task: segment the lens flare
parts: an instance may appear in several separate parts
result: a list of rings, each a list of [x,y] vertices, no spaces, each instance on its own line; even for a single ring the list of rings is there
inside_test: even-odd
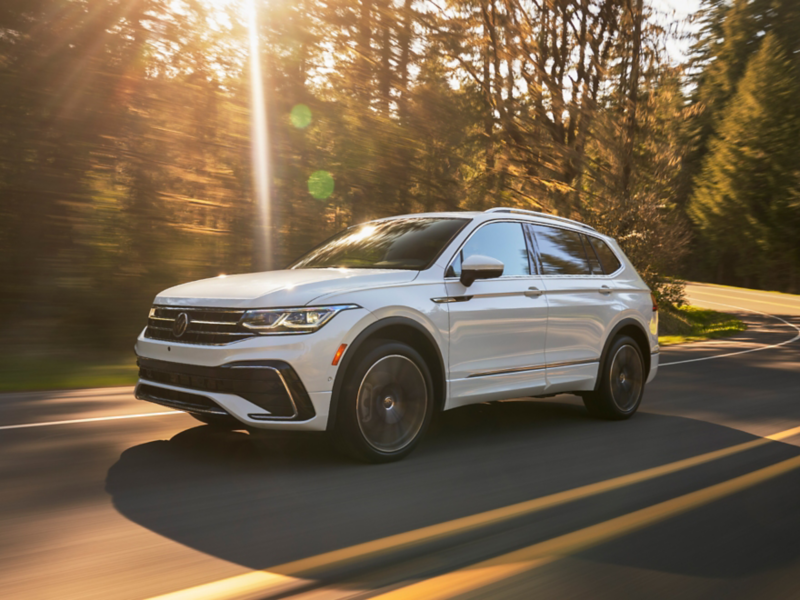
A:
[[[290,115],[290,120],[293,126],[299,129],[304,129],[312,122],[312,113],[309,107],[304,104],[297,104],[292,109]]]
[[[261,249],[265,269],[272,269],[271,223],[270,212],[270,184],[271,176],[269,160],[266,104],[264,99],[263,78],[260,56],[256,0],[250,0],[247,4],[247,15],[249,39],[251,97],[251,135],[253,182],[259,219],[255,242]]]
[[[310,194],[315,198],[319,200],[325,200],[334,192],[334,180],[332,176],[329,172],[322,170],[312,173],[308,180],[308,189]]]

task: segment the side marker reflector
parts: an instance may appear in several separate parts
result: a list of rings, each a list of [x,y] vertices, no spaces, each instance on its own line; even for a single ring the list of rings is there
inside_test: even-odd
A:
[[[332,362],[332,366],[338,366],[340,360],[347,346],[347,344],[341,344],[335,354]]]

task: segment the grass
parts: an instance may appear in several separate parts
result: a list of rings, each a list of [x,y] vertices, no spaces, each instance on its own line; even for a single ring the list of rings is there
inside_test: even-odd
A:
[[[746,324],[732,315],[724,313],[692,306],[683,306],[661,311],[659,315],[659,344],[663,346],[727,337],[746,330]]]
[[[81,359],[50,357],[4,357],[0,363],[0,392],[89,388],[134,385],[138,374],[134,355],[129,357],[98,359],[85,358]]]

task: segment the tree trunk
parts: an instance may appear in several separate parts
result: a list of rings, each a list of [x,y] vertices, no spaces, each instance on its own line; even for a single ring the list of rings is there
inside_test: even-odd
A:
[[[398,115],[401,127],[408,127],[410,94],[408,87],[408,70],[410,58],[410,49],[414,18],[412,5],[414,0],[404,0],[402,11],[402,19],[403,25],[398,35],[398,56],[399,54],[397,73],[399,91],[398,106]],[[412,157],[408,142],[404,141],[399,151],[401,175],[398,179],[398,207],[400,213],[410,212],[410,188],[411,184],[410,175]]]
[[[631,67],[629,83],[628,110],[626,124],[622,179],[621,184],[622,188],[623,206],[625,214],[630,213],[631,189],[631,178],[637,121],[637,112],[640,56],[641,52],[642,30],[643,0],[636,0],[636,10],[632,15],[634,27],[632,43]]]

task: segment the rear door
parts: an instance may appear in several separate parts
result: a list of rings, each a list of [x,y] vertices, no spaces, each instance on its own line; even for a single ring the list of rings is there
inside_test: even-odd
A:
[[[605,275],[599,259],[586,235],[573,229],[549,225],[531,224],[529,230],[534,242],[537,259],[548,301],[548,321],[546,353],[548,392],[589,390],[593,387],[608,325],[619,309],[613,294],[613,281]]]
[[[447,298],[438,300],[447,301],[450,323],[450,349],[449,353],[450,395],[448,408],[481,401],[541,393],[546,386],[545,365],[545,343],[547,323],[547,302],[542,292],[544,287],[529,249],[529,241],[522,223],[514,221],[501,221],[482,224],[470,237],[452,260],[446,274]],[[498,259],[504,263],[504,274],[499,278],[476,281],[467,288],[459,280],[462,262],[473,255],[480,255]]]

